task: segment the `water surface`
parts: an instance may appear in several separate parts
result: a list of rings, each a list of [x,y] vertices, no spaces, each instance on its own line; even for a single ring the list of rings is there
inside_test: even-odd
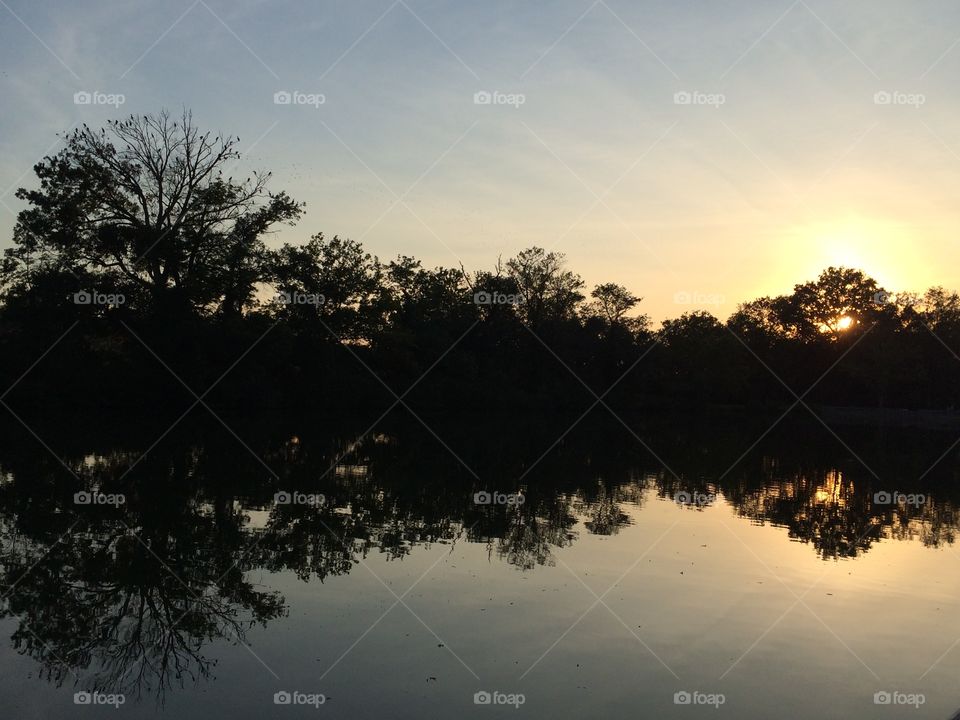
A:
[[[360,718],[488,717],[495,712],[525,717],[949,718],[960,704],[960,557],[956,550],[957,463],[950,432],[825,427],[811,418],[790,418],[770,432],[767,418],[686,416],[620,421],[591,415],[556,442],[577,416],[537,422],[527,418],[417,418],[398,414],[370,426],[361,420],[218,421],[191,417],[156,443],[167,425],[145,421],[106,426],[98,419],[6,429],[0,455],[0,582],[3,586],[0,694],[9,717],[315,717]],[[510,502],[477,504],[484,491]]]

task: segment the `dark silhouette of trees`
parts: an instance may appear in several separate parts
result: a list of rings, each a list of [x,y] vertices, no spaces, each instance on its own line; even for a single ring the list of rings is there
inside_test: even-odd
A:
[[[834,342],[871,324],[883,302],[882,296],[886,294],[872,278],[867,277],[859,270],[831,267],[822,272],[817,280],[797,285],[785,308],[787,322],[797,337],[808,341],[824,334]]]
[[[72,272],[94,282],[93,288],[116,288],[154,309],[183,307],[199,313],[239,314],[251,302],[255,283],[262,278],[265,248],[260,237],[276,224],[298,220],[303,208],[283,193],[269,194],[266,187],[270,174],[257,174],[240,182],[225,174],[239,157],[236,147],[238,140],[200,132],[187,111],[177,120],[165,112],[155,116],[133,116],[96,131],[85,125],[66,136],[66,148],[34,166],[40,189],[20,189],[17,195],[30,206],[20,214],[15,230],[15,248],[7,253],[7,282],[30,285],[36,272]]]
[[[288,244],[270,255],[269,275],[277,289],[280,314],[305,332],[318,332],[345,341],[370,340],[378,328],[383,282],[383,268],[377,259],[365,251],[359,243],[337,237],[327,241],[322,234],[317,234],[304,245],[295,247]]]
[[[605,283],[595,287],[591,294],[594,301],[587,307],[587,312],[603,319],[609,327],[621,324],[636,330],[645,330],[649,320],[646,316],[634,317],[628,317],[627,313],[640,303],[642,298],[635,296],[626,287],[613,283]]]
[[[379,406],[407,388],[421,408],[586,408],[596,394],[612,389],[603,402],[621,408],[716,404],[784,407],[812,387],[808,402],[824,405],[952,409],[960,400],[960,296],[939,287],[922,294],[890,293],[860,270],[832,267],[785,295],[746,301],[725,321],[701,310],[666,320],[656,330],[641,309],[641,298],[623,285],[600,282],[590,293],[561,253],[532,246],[490,269],[428,268],[407,255],[384,263],[354,240],[317,234],[304,244],[269,248],[264,238],[280,224],[297,222],[304,208],[284,193],[267,191],[268,173],[236,181],[229,170],[238,159],[236,140],[200,132],[187,112],[177,119],[166,113],[111,122],[103,131],[84,127],[67,136],[66,148],[36,165],[38,187],[17,192],[26,203],[0,267],[0,340],[9,351],[0,356],[0,377],[11,383],[62,335],[61,343],[16,389],[20,396],[67,404],[152,406],[170,394],[147,380],[161,359],[192,389],[218,384],[208,401],[219,406]],[[123,302],[76,302],[77,293],[123,298]]]
[[[574,317],[578,304],[585,298],[580,291],[585,285],[578,275],[565,268],[565,256],[561,253],[549,252],[536,246],[521,252],[506,263],[508,277],[514,280],[524,301],[517,306],[520,318],[534,328],[546,322],[569,319]]]

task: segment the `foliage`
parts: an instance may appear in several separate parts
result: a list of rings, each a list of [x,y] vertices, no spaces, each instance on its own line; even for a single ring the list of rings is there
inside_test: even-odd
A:
[[[409,401],[440,407],[572,406],[583,409],[596,400],[627,406],[720,404],[785,405],[810,392],[809,401],[831,404],[952,408],[960,401],[960,296],[942,288],[892,295],[860,270],[829,267],[817,279],[795,285],[792,293],[745,302],[725,322],[703,311],[665,320],[657,331],[639,308],[643,300],[621,284],[598,283],[587,297],[584,282],[561,253],[532,246],[488,270],[429,268],[407,255],[384,263],[355,240],[317,234],[302,244],[270,248],[264,238],[280,224],[297,222],[304,208],[283,192],[267,192],[268,173],[236,181],[228,172],[237,159],[236,140],[199,132],[188,112],[175,120],[163,113],[113,122],[100,131],[84,127],[66,136],[66,148],[36,164],[38,187],[17,192],[28,205],[18,216],[13,245],[0,263],[0,338],[7,349],[0,360],[0,373],[8,386],[31,367],[16,391],[46,402],[110,405],[146,405],[170,399],[169,385],[155,383],[156,373],[169,373],[174,389],[211,390],[210,403],[243,405],[362,405]],[[76,294],[98,293],[123,302],[77,304]]]

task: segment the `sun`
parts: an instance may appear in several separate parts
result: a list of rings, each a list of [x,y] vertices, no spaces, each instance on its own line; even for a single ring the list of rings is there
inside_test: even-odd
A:
[[[840,330],[846,330],[850,328],[854,323],[854,319],[849,316],[842,316],[837,322],[837,328]]]
[[[790,226],[787,231],[789,241],[779,256],[782,262],[783,286],[788,287],[799,277],[815,278],[827,266],[855,268],[863,271],[888,290],[919,289],[930,283],[931,268],[937,266],[917,242],[917,228],[892,217],[863,215],[851,213]]]

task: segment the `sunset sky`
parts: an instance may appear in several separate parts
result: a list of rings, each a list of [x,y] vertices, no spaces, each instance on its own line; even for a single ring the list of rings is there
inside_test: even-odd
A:
[[[645,298],[642,309],[658,320],[701,306],[724,318],[743,300],[784,291],[835,263],[863,268],[891,290],[960,285],[960,124],[960,93],[960,7],[954,2],[701,1],[632,3],[625,0],[473,3],[414,0],[347,2],[180,0],[164,3],[0,0],[0,201],[0,247],[9,247],[20,185],[32,185],[31,164],[58,148],[56,133],[126,114],[190,107],[199,126],[239,136],[245,157],[236,174],[258,168],[274,171],[271,186],[308,203],[301,224],[270,241],[299,241],[318,231],[359,239],[384,261],[403,253],[437,265],[487,268],[532,244],[560,250],[589,284],[618,281]],[[123,94],[123,105],[74,104],[75,92]],[[279,91],[324,95],[323,104],[274,104]],[[502,103],[476,104],[474,94],[486,92]]]

